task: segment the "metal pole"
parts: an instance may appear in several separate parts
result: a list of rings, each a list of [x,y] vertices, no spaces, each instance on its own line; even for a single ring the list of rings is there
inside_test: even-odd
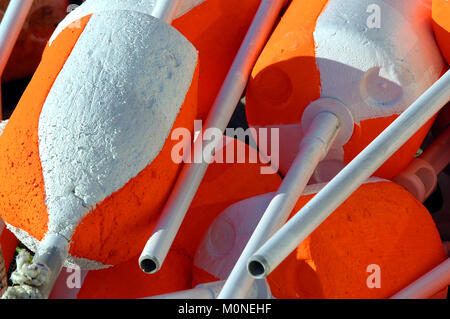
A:
[[[256,228],[229,276],[222,290],[219,295],[219,299],[244,298],[247,292],[250,288],[254,280],[248,273],[247,268],[247,261],[258,248],[286,222],[295,205],[302,194],[317,165],[326,155],[330,146],[333,142],[340,128],[340,124],[339,120],[333,113],[327,112],[322,112],[317,114],[309,128],[300,146],[300,150],[278,190],[269,204]]]
[[[159,0],[155,5],[151,15],[169,24],[171,24],[176,15],[177,9],[181,1],[182,0]]]
[[[265,277],[274,269],[308,236],[337,208],[398,149],[421,127],[450,100],[450,71],[448,71],[423,94],[353,160],[335,177],[310,201],[251,257],[248,263],[248,270],[253,277],[258,278]]]
[[[139,263],[142,270],[147,273],[153,273],[159,270],[170,248],[205,173],[213,155],[207,152],[203,152],[203,149],[215,149],[210,145],[216,146],[220,141],[203,141],[203,146],[198,138],[193,147],[195,156],[202,154],[204,158],[200,163],[185,163],[183,168],[153,232],[146,244],[139,259]],[[225,80],[206,121],[205,128],[217,128],[224,131],[244,90],[253,67],[269,35],[281,9],[286,2],[285,0],[263,0],[254,18],[249,30]]]
[[[450,258],[447,258],[446,260],[411,284],[409,285],[390,298],[393,299],[423,299],[428,298],[439,292],[441,290],[450,285]]]

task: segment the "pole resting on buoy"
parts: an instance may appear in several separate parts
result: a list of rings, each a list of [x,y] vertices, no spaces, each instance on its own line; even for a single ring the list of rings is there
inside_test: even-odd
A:
[[[409,285],[394,295],[389,299],[425,299],[430,297],[449,286],[450,284],[450,258],[447,258],[446,260]]]
[[[450,72],[448,71],[424,93],[354,159],[336,176],[287,223],[262,246],[255,253],[248,261],[247,267],[250,274],[256,278],[262,278],[268,275],[308,236],[337,208],[398,149],[421,127],[450,100]]]
[[[286,4],[286,0],[263,0],[259,8],[217,97],[207,119],[204,130],[212,128],[224,131],[245,88],[252,68],[270,33],[282,8]],[[193,163],[185,164],[157,223],[139,258],[140,268],[147,273],[155,273],[160,269],[186,214],[210,162],[210,158],[205,158],[202,163]],[[208,143],[195,142],[193,148],[195,154],[203,154],[212,158],[213,154],[201,151],[206,148],[213,149],[218,145],[219,141],[215,139]]]
[[[258,248],[286,222],[318,164],[327,154],[330,148],[335,144],[339,147],[346,143],[352,135],[353,127],[353,121],[350,111],[339,101],[329,98],[320,98],[310,104],[304,113],[302,123],[305,129],[305,134],[300,145],[300,150],[279,188],[266,209],[261,219],[228,278],[219,296],[220,299],[239,298],[244,298],[254,281],[247,271],[247,261]]]
[[[176,15],[177,9],[181,1],[182,0],[161,0],[156,3],[151,15],[169,24],[171,24]]]

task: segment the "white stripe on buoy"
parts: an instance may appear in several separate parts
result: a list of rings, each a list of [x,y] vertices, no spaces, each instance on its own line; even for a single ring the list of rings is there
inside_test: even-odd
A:
[[[123,186],[153,161],[163,147],[191,84],[197,61],[197,52],[193,45],[171,26],[151,16],[136,12],[118,10],[96,13],[92,16],[52,87],[42,109],[39,122],[39,151],[42,167],[49,218],[49,233],[60,234],[69,239],[75,227],[89,210]]]
[[[314,36],[316,48],[316,59],[321,81],[321,97],[335,97],[348,107],[353,116],[354,122],[358,125],[361,121],[400,114],[437,80],[443,69],[443,60],[437,47],[426,15],[431,12],[426,9],[417,10],[416,5],[406,5],[403,0],[387,1],[362,0],[353,3],[350,8],[347,0],[330,0],[317,20]],[[367,20],[370,14],[367,10],[373,5],[378,6],[382,14],[379,28],[368,25]],[[339,151],[327,156],[326,160],[343,159],[343,147],[333,148]],[[401,42],[398,38],[399,28],[403,29]],[[423,63],[425,56],[429,62]],[[340,154],[340,158],[336,158],[336,154]]]
[[[87,0],[80,6],[71,12],[57,27],[49,41],[50,45],[62,31],[72,23],[90,14],[106,11],[124,10],[140,12],[151,15],[157,0]],[[181,0],[176,13],[175,17],[180,17],[206,0]]]

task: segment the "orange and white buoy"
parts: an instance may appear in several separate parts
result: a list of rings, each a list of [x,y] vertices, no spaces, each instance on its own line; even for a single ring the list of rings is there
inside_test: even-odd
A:
[[[0,210],[4,220],[15,235],[33,251],[45,237],[48,244],[67,245],[70,240],[69,261],[85,269],[96,269],[123,262],[137,254],[139,248],[144,242],[177,175],[180,165],[171,161],[171,149],[177,142],[170,139],[171,130],[179,127],[188,128],[192,133],[197,101],[198,53],[194,46],[173,27],[152,16],[153,1],[86,1],[69,15],[58,27],[48,43],[42,61],[0,138],[0,154],[9,154],[0,158],[1,192]]]
[[[281,181],[279,175],[275,174],[260,175],[260,170],[263,165],[262,163],[250,163],[249,159],[251,148],[242,142],[224,136],[223,148],[219,149],[215,155],[215,159],[223,159],[224,163],[215,162],[210,165],[172,247],[168,254],[167,261],[158,273],[151,275],[146,274],[140,270],[138,262],[138,255],[125,262],[106,269],[94,270],[87,272],[81,272],[79,289],[67,288],[67,280],[71,281],[74,276],[73,270],[63,270],[51,298],[143,298],[191,288],[192,280],[192,264],[197,248],[212,222],[223,210],[231,204],[252,196],[275,190]],[[232,163],[225,160],[226,154],[234,149],[245,149],[243,158],[235,152],[236,160]]]
[[[266,280],[273,296],[277,298],[388,298],[443,261],[446,257],[437,229],[428,211],[410,194],[400,186],[388,181],[373,177],[364,184],[322,224],[277,268],[267,278],[257,280]],[[197,252],[194,262],[194,283],[200,283],[226,279],[264,211],[273,194],[269,193],[244,200],[229,207],[213,222]],[[309,201],[324,185],[318,184],[307,186],[304,194],[299,200],[293,212],[297,211]],[[215,240],[219,236],[228,240]]]
[[[431,23],[431,10],[423,1],[359,1],[331,0],[309,1],[293,0],[258,60],[249,83],[246,101],[246,111],[249,124],[254,127],[280,127],[280,165],[282,172],[286,172],[294,158],[307,125],[311,120],[310,111],[339,111],[344,106],[352,116],[353,123],[343,123],[348,136],[332,147],[328,155],[318,167],[314,175],[316,182],[325,182],[351,160],[421,94],[436,81],[443,72],[444,64],[430,27]],[[404,146],[397,152],[376,172],[376,176],[390,179],[404,169],[412,159],[431,125],[431,120]],[[331,106],[322,99],[336,101]]]

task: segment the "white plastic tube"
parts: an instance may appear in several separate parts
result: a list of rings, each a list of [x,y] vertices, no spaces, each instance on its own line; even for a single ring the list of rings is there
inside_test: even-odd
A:
[[[340,127],[339,119],[332,113],[328,112],[322,112],[317,114],[309,128],[300,146],[300,150],[279,188],[270,203],[229,276],[219,296],[219,299],[244,298],[253,283],[254,278],[249,275],[247,269],[247,261],[258,248],[286,222],[296,203],[303,192],[317,165],[326,155],[330,146],[336,137]]]
[[[218,296],[220,291],[223,287],[225,281],[216,281],[198,285],[192,289],[145,298],[142,299],[216,299]],[[269,287],[265,281],[256,281],[251,287],[245,296],[245,298],[250,299],[273,299]]]
[[[450,71],[447,72],[423,94],[353,160],[336,176],[310,201],[251,257],[248,262],[248,270],[253,277],[258,278],[266,277],[272,271],[308,236],[337,208],[398,149],[421,127],[450,100]]]
[[[60,273],[64,263],[68,255],[68,251],[69,243],[67,239],[59,235],[50,234],[45,236],[41,242],[35,255],[33,259],[33,263],[45,266],[49,271],[49,276],[47,282],[39,288],[40,291],[43,298],[48,298],[51,292]]]
[[[393,299],[423,299],[428,298],[432,296],[440,291],[446,287],[450,285],[450,258],[447,258],[446,260],[411,284],[406,287],[390,298]]]
[[[159,270],[170,248],[205,173],[213,155],[204,153],[202,149],[214,149],[211,144],[217,145],[219,141],[214,139],[209,142],[203,140],[203,147],[199,138],[194,145],[194,154],[201,154],[205,157],[201,163],[186,163],[183,168],[151,236],[147,242],[139,259],[139,263],[142,270],[147,273],[153,273]],[[244,90],[253,67],[275,23],[281,9],[286,2],[285,0],[263,0],[259,8],[227,76],[216,99],[205,124],[205,130],[209,128],[216,128],[224,131]]]
[[[33,0],[11,0],[4,15],[0,25],[0,76],[2,75],[4,70],[24,23],[33,2]]]
[[[224,281],[215,281],[217,282],[212,282],[204,284],[197,285],[195,288],[171,293],[144,298],[142,299],[215,299],[223,286]]]
[[[397,183],[404,187],[420,201],[423,202],[430,196],[437,186],[439,173],[450,163],[450,127],[448,127],[425,151],[420,157],[416,158],[410,163],[406,169],[393,179]]]
[[[156,3],[152,13],[152,16],[164,21],[169,24],[171,24],[176,15],[177,9],[181,1],[182,0],[158,0]]]

